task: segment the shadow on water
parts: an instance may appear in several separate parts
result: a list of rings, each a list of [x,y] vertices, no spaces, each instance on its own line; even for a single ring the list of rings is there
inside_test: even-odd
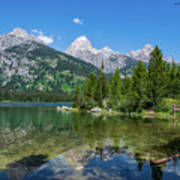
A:
[[[11,163],[7,165],[7,169],[5,170],[7,177],[8,180],[18,180],[23,179],[25,175],[32,172],[38,168],[45,163],[48,156],[40,154],[41,155],[33,155],[25,157],[17,161]],[[1,180],[1,176],[0,178]]]

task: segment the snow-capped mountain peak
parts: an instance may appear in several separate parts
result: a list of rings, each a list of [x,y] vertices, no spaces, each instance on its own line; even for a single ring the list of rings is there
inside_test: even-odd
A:
[[[72,55],[72,56],[80,58],[82,55],[83,57],[83,61],[85,58],[85,60],[89,59],[87,58],[89,55],[90,54],[97,54],[98,52],[98,50],[92,47],[91,43],[87,38],[86,36],[81,36],[79,37],[73,41],[73,42],[65,52],[66,53]]]
[[[105,71],[108,73],[114,72],[116,68],[122,69],[123,68],[130,65],[137,64],[138,61],[141,60],[147,65],[150,59],[150,56],[154,48],[151,44],[146,44],[142,49],[131,51],[127,54],[123,54],[119,52],[116,52],[111,49],[107,46],[103,47],[105,48],[99,49],[93,48],[93,47],[90,42],[87,38],[86,36],[79,36],[81,37],[77,38],[65,52],[68,54],[81,59],[96,66],[96,67],[100,68],[103,60],[105,67]],[[173,58],[169,57],[164,57],[164,60],[171,63]]]
[[[77,38],[71,45],[71,47],[76,49],[77,50],[81,50],[79,49],[83,50],[81,49],[85,50],[90,49],[88,50],[92,49],[92,46],[89,40],[88,40],[86,36],[81,36]]]
[[[1,36],[0,37],[0,51],[4,50],[13,46],[18,45],[22,43],[24,43],[28,41],[30,42],[35,41],[39,43],[44,44],[44,43],[41,39],[36,36],[32,35],[33,34],[29,35],[24,29],[17,27],[19,28],[16,28],[11,32],[7,34],[5,34]]]
[[[146,44],[143,48],[138,50],[131,51],[126,55],[128,56],[135,59],[145,61],[143,62],[148,62],[150,57],[151,52],[155,49],[154,48],[151,44]]]
[[[112,49],[111,49],[107,46],[106,46],[100,50],[98,51],[101,53],[105,56],[109,56],[114,53]]]
[[[83,42],[88,41],[89,42],[88,38],[85,36],[81,36],[79,37],[74,41],[81,41],[79,42],[85,41]]]
[[[29,36],[28,34],[24,29],[20,28],[16,28],[11,32],[10,31],[9,35],[13,35],[17,37],[26,38],[30,37]]]
[[[65,52],[68,54],[81,59],[85,61],[94,65],[99,68],[101,67],[102,62],[104,62],[105,68],[105,72],[110,73],[114,72],[116,68],[122,68],[126,65],[126,61],[128,57],[126,55],[122,55],[121,53],[114,52],[113,50],[106,46],[104,48],[100,49],[93,48],[89,40],[85,36],[81,36],[75,40]]]
[[[143,49],[151,49],[151,50],[155,48],[150,44],[146,44]]]

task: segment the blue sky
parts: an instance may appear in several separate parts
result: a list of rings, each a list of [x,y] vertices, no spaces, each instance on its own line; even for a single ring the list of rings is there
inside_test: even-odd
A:
[[[18,26],[23,28],[29,32],[33,29],[41,30],[46,36],[52,36],[54,41],[50,46],[54,47],[59,50],[64,51],[70,44],[73,40],[79,36],[84,35],[88,37],[94,47],[101,48],[106,45],[116,51],[126,53],[130,50],[141,49],[145,44],[149,43],[153,45],[159,45],[165,55],[174,57],[175,59],[180,61],[180,6],[174,6],[175,0],[2,0],[0,3],[0,34],[6,33],[12,31],[13,28]],[[76,24],[72,21],[75,17],[80,19],[75,19]]]

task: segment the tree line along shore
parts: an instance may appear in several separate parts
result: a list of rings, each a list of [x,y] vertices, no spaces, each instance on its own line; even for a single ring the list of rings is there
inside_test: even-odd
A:
[[[90,73],[88,78],[84,82],[81,86],[76,86],[74,94],[73,107],[82,110],[90,110],[96,107],[101,108],[105,110],[112,110],[112,111],[128,113],[136,112],[140,113],[144,111],[165,112],[170,112],[172,108],[171,107],[174,102],[177,106],[180,101],[180,67],[173,61],[171,65],[163,60],[163,55],[160,49],[156,46],[154,50],[151,54],[151,57],[149,61],[149,65],[147,66],[141,61],[139,61],[137,66],[133,69],[132,76],[126,76],[122,79],[118,69],[116,69],[115,73],[108,79],[104,72],[104,66],[102,62],[101,70],[98,74]]]

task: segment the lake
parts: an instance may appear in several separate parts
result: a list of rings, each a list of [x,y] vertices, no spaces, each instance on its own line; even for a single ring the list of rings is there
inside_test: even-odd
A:
[[[83,179],[92,180],[139,180],[143,179],[150,180],[173,180],[180,179],[180,122],[167,120],[131,118],[116,116],[112,117],[108,116],[104,116],[92,115],[84,113],[64,112],[57,112],[55,107],[63,105],[64,103],[55,104],[43,103],[38,104],[18,103],[0,103],[0,180],[55,180],[59,179],[70,180],[79,180]],[[64,104],[70,106],[70,103]]]

